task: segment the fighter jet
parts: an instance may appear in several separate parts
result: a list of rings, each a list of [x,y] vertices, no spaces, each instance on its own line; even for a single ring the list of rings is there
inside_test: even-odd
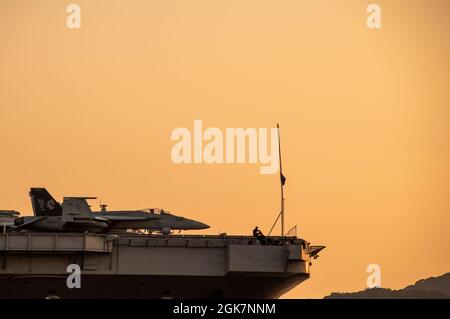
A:
[[[164,234],[168,234],[173,230],[189,230],[210,228],[205,224],[179,216],[173,215],[162,210],[155,209],[131,211],[106,211],[106,207],[104,204],[101,212],[93,212],[87,202],[88,199],[97,199],[94,197],[64,197],[63,203],[59,204],[44,188],[32,188],[30,192],[34,215],[29,217],[21,217],[16,220],[16,226],[13,230],[21,228],[27,229],[47,231],[76,231],[106,232],[114,230],[142,229],[151,232],[156,231]]]
[[[209,226],[203,223],[179,216],[174,215],[162,209],[154,208],[145,209],[133,211],[106,211],[106,206],[102,205],[102,210],[98,212],[94,212],[94,215],[106,219],[111,222],[110,229],[117,229],[121,230],[132,229],[143,229],[150,232],[155,231],[165,234],[171,233],[171,230],[197,230],[210,228]]]
[[[5,233],[7,228],[14,227],[15,223],[15,219],[19,216],[20,213],[16,211],[10,210],[0,210],[0,228],[2,228],[4,233]]]
[[[30,194],[34,216],[28,216],[20,217],[15,220],[15,226],[9,231],[15,231],[19,229],[25,229],[38,231],[65,232],[100,232],[106,229],[109,225],[107,220],[97,216],[93,215],[86,201],[91,197],[75,198],[65,198],[63,205],[57,202],[48,192],[45,188],[31,188]]]

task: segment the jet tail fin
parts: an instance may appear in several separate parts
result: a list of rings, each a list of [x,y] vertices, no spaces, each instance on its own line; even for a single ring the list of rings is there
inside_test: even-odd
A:
[[[30,193],[31,203],[32,201],[33,212],[35,216],[62,216],[62,207],[49,193],[45,188],[31,188]]]
[[[64,200],[62,204],[64,218],[72,219],[75,218],[85,218],[94,219],[96,218],[86,200],[89,199],[95,199],[95,197],[64,197]]]

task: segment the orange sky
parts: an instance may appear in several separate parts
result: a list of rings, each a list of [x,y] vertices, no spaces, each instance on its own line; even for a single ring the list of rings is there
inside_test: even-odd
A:
[[[213,227],[206,233],[249,234],[256,224],[267,233],[279,209],[278,175],[259,175],[259,165],[176,165],[171,162],[171,131],[178,126],[192,129],[194,119],[202,119],[205,127],[274,127],[277,121],[281,124],[286,188],[286,221],[288,226],[299,225],[300,237],[328,247],[313,265],[311,278],[286,296],[298,298],[320,297],[333,291],[350,291],[364,289],[367,264],[375,263],[381,266],[383,286],[398,288],[422,278],[450,271],[449,159],[450,43],[450,3],[446,0],[418,1],[307,0],[216,0],[49,1],[0,0],[0,194],[0,208],[17,210],[30,215],[29,186],[45,186],[60,199],[65,195],[96,195],[112,209],[160,206],[179,214],[206,222]],[[382,30],[368,30],[365,25],[367,5],[373,2],[382,4]],[[66,7],[70,2],[81,5],[82,23],[80,31],[66,29]]]

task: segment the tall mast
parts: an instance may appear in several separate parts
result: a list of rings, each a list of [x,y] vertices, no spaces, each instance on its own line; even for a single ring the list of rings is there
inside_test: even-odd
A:
[[[279,124],[277,123],[278,140],[279,154],[279,161],[280,181],[281,201],[281,210],[280,214],[281,216],[281,236],[285,235],[284,229],[285,219],[284,221],[285,215],[284,217],[285,212],[284,201],[284,187],[286,179],[283,174],[282,171],[282,161],[281,150],[280,131]]]
[[[280,132],[279,124],[277,123],[278,142],[279,158],[280,183],[281,199],[281,210],[271,228],[268,234],[270,236],[271,233],[281,216],[281,234],[282,238],[285,235],[284,228],[284,187],[286,180],[286,179],[282,172],[281,153]]]

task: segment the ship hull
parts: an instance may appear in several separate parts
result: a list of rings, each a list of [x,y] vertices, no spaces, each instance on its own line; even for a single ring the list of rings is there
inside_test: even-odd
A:
[[[48,277],[29,277],[25,276],[17,277],[0,277],[0,299],[40,299],[51,297],[66,299],[143,299],[178,298],[187,299],[210,298],[215,299],[228,298],[262,298],[266,299],[279,297],[306,279],[307,275],[280,276],[267,274],[261,275],[239,274],[220,277],[181,276],[157,276],[123,275],[119,276],[109,275],[91,275],[83,276],[81,280],[81,288],[67,288],[66,282],[67,278],[62,276]]]
[[[277,298],[285,293],[309,277],[310,263],[309,246],[304,240],[292,238],[272,238],[269,244],[262,244],[252,237],[236,236],[158,236],[123,234],[9,233],[0,237],[0,298],[44,298],[52,295],[61,298],[124,298],[128,299],[171,298]]]

